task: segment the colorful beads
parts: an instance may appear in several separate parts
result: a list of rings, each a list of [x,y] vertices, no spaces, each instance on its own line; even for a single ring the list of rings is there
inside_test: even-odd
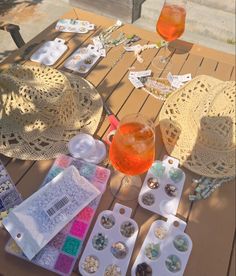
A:
[[[161,161],[156,161],[152,166],[150,169],[151,173],[156,177],[162,178],[164,175],[165,171],[165,167],[162,163]]]
[[[122,275],[121,270],[121,269],[118,265],[114,264],[110,264],[112,265],[108,265],[105,271],[105,272],[104,276],[120,276]]]
[[[176,249],[182,252],[186,252],[188,249],[188,245],[189,247],[188,241],[186,237],[182,235],[177,235],[179,236],[176,236],[173,242],[174,245]]]
[[[152,177],[147,180],[147,184],[150,189],[155,189],[159,188],[160,185],[157,178],[154,178]]]
[[[155,235],[158,239],[163,240],[166,236],[168,231],[165,227],[161,226],[157,228],[156,228],[154,232]]]
[[[142,202],[146,205],[149,206],[154,204],[155,200],[155,198],[153,194],[148,192],[144,194],[143,194],[142,198]]]
[[[111,247],[111,252],[113,255],[114,256],[118,259],[124,259],[126,256],[128,252],[128,248],[125,244],[124,242],[118,241],[120,242],[113,243]]]
[[[132,223],[129,221],[122,223],[121,228],[120,226],[120,231],[123,236],[127,238],[131,237],[134,233],[135,232],[135,228],[133,224],[134,223]]]
[[[135,276],[152,276],[152,270],[151,266],[144,262],[142,263],[137,265],[135,272]]]
[[[99,233],[93,237],[92,242],[93,247],[98,250],[103,250],[108,244],[108,238],[104,235],[101,233]]]
[[[165,261],[165,264],[168,270],[172,272],[177,272],[181,270],[181,262],[178,256],[174,255],[170,255],[170,257],[169,255]]]
[[[160,255],[160,244],[158,243],[148,243],[145,248],[145,253],[146,257],[150,259],[151,260],[156,260]]]
[[[169,171],[169,175],[171,180],[175,183],[177,183],[181,181],[184,175],[183,171],[182,170],[178,168],[174,168],[172,167]]]
[[[99,261],[97,257],[93,256],[87,256],[82,264],[82,268],[87,272],[93,274],[91,273],[95,273],[98,270],[99,266]]]
[[[106,214],[101,217],[101,221],[100,221],[102,226],[107,229],[108,229],[112,228],[115,224],[115,219],[113,215],[110,215]]]
[[[176,197],[177,195],[177,189],[174,185],[170,184],[167,184],[165,187],[165,191],[168,196],[172,197]]]

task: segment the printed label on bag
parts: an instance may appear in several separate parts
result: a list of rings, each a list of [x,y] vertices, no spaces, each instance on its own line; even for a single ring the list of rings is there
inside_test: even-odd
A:
[[[70,200],[68,196],[63,196],[58,202],[58,199],[55,203],[54,202],[52,206],[51,204],[51,207],[45,209],[45,212],[49,215],[47,216],[51,217],[56,214],[58,214],[56,213],[66,205],[68,204]]]

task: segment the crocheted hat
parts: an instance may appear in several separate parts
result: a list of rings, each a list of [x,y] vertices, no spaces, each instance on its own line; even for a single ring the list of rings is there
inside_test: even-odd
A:
[[[64,74],[57,70],[50,67],[41,66],[25,66],[17,65],[12,67],[0,74],[0,153],[10,157],[15,157],[19,159],[37,160],[54,158],[59,154],[63,154],[68,153],[66,145],[69,140],[80,131],[91,134],[95,132],[101,117],[102,111],[102,101],[100,96],[94,87],[84,79],[78,76],[70,74]]]
[[[160,127],[164,143],[168,153],[172,156],[178,158],[183,166],[196,173],[207,177],[218,178],[235,176],[235,97],[236,89],[234,81],[223,81],[207,76],[202,75],[197,77],[180,89],[169,96],[162,108],[160,115]]]

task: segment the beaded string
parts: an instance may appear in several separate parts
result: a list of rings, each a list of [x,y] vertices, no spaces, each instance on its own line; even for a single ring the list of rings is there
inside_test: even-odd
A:
[[[208,198],[215,190],[223,184],[230,181],[234,179],[234,177],[216,178],[211,178],[202,176],[198,179],[193,179],[193,182],[196,186],[194,193],[195,194],[189,195],[189,200],[191,201],[195,201]]]

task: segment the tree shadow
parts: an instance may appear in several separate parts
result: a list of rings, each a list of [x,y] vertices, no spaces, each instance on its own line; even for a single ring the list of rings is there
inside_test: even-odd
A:
[[[23,4],[27,4],[27,8],[29,6],[33,6],[39,4],[43,2],[43,0],[22,1],[16,0],[1,0],[0,3],[0,16],[4,16],[5,15],[18,5]]]

